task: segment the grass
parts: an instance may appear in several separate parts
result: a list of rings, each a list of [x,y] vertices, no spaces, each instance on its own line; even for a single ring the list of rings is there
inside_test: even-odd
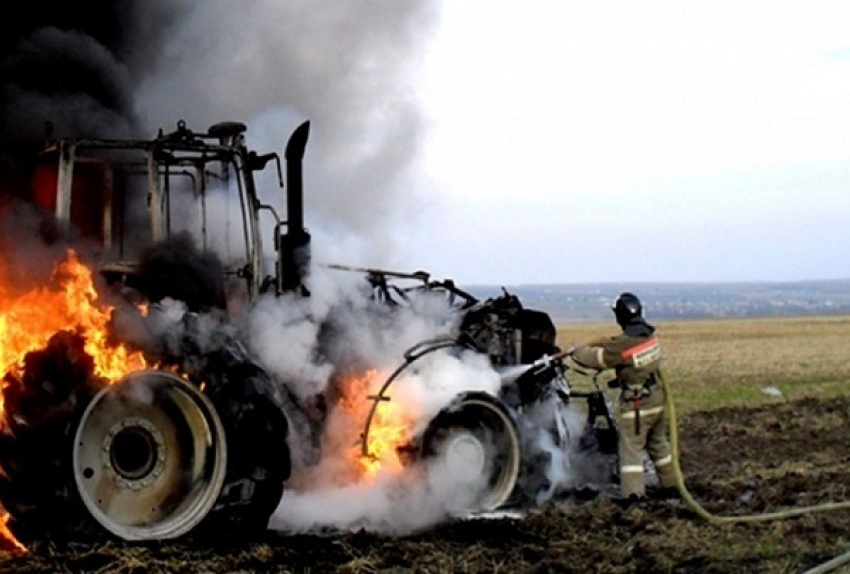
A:
[[[678,321],[659,321],[654,323],[664,351],[664,372],[679,411],[688,412],[728,406],[750,406],[805,397],[826,398],[850,394],[850,315],[783,317]],[[562,325],[558,331],[558,344],[563,348],[603,336],[616,334],[618,327],[612,322],[608,324]],[[770,396],[763,390],[773,386],[782,393],[781,397]],[[590,384],[588,379],[579,376],[574,381],[577,387]]]

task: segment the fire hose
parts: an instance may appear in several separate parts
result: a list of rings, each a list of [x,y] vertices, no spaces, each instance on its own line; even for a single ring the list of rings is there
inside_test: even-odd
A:
[[[717,524],[723,524],[767,521],[799,516],[810,513],[846,509],[850,509],[850,501],[827,503],[758,514],[747,515],[724,516],[711,513],[699,504],[687,489],[679,460],[678,427],[674,402],[668,385],[663,374],[658,374],[666,395],[666,406],[669,422],[672,461],[677,488],[683,499],[694,512],[705,520]],[[805,574],[820,574],[832,571],[840,566],[850,563],[850,551],[841,555],[806,572]]]

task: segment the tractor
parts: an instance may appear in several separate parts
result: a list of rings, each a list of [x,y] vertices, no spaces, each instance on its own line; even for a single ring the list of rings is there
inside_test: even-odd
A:
[[[13,532],[24,537],[59,528],[79,533],[83,526],[127,540],[161,540],[202,532],[252,532],[266,527],[296,464],[313,464],[315,451],[322,420],[252,355],[237,331],[227,328],[233,300],[244,309],[261,297],[310,297],[311,237],[304,224],[302,166],[310,125],[305,121],[291,133],[282,158],[274,152],[260,154],[246,146],[246,125],[223,121],[197,133],[180,120],[175,131],[148,140],[64,139],[48,142],[34,169],[33,199],[46,215],[45,225],[56,237],[81,236],[89,243],[99,276],[109,291],[149,319],[175,300],[183,305],[167,340],[130,340],[148,359],[147,365],[110,381],[94,375],[79,332],[57,332],[45,348],[28,354],[20,371],[7,373],[2,388],[6,414],[0,433],[0,502],[10,515]],[[408,465],[442,461],[454,479],[483,485],[469,503],[470,511],[533,504],[551,494],[552,450],[540,446],[542,434],[555,449],[570,450],[578,443],[608,454],[616,432],[602,391],[573,392],[551,320],[545,312],[527,309],[510,293],[482,301],[448,281],[435,281],[425,272],[408,273],[334,265],[327,267],[361,275],[370,304],[389,312],[426,292],[444,297],[455,318],[446,338],[424,341],[405,353],[403,363],[378,392],[360,439],[367,457],[372,418],[402,374],[421,367],[421,358],[436,353],[473,353],[485,357],[502,381],[497,393],[460,392],[403,447]],[[285,192],[285,218],[258,194],[257,173],[266,172]],[[229,218],[223,230],[210,214],[221,189],[239,206],[238,218]],[[577,433],[567,428],[566,413],[575,398],[588,399],[587,422]],[[264,225],[271,223],[273,257],[267,259],[263,238]],[[200,337],[210,319],[219,323],[213,344]],[[225,248],[227,258],[210,256]],[[398,285],[412,279],[412,288]]]

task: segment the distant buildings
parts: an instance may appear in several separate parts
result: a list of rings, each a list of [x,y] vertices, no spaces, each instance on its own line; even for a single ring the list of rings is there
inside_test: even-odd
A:
[[[507,291],[518,296],[525,307],[547,311],[556,323],[573,322],[603,322],[611,319],[610,304],[622,290],[635,292],[643,300],[647,317],[651,319],[673,319],[834,314],[850,313],[850,280],[784,283],[666,283],[530,285],[504,286]],[[482,299],[498,295],[502,287],[474,286],[464,288]]]

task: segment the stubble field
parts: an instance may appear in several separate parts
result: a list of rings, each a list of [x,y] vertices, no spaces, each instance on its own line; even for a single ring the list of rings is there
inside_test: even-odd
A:
[[[460,520],[403,537],[387,537],[361,531],[314,536],[271,533],[248,539],[229,538],[213,544],[188,539],[177,542],[130,544],[113,541],[32,540],[25,555],[0,552],[0,572],[31,573],[80,572],[123,573],[352,572],[573,572],[632,573],[643,572],[768,573],[805,572],[850,549],[850,510],[844,509],[763,522],[718,524],[707,521],[684,501],[657,501],[623,510],[603,494],[586,500],[562,499],[548,503],[523,518],[501,517]],[[850,316],[835,316],[656,323],[665,351],[665,371],[676,405],[681,464],[688,490],[705,510],[717,516],[744,516],[850,500]],[[574,325],[558,331],[562,347],[612,332],[612,325]]]

